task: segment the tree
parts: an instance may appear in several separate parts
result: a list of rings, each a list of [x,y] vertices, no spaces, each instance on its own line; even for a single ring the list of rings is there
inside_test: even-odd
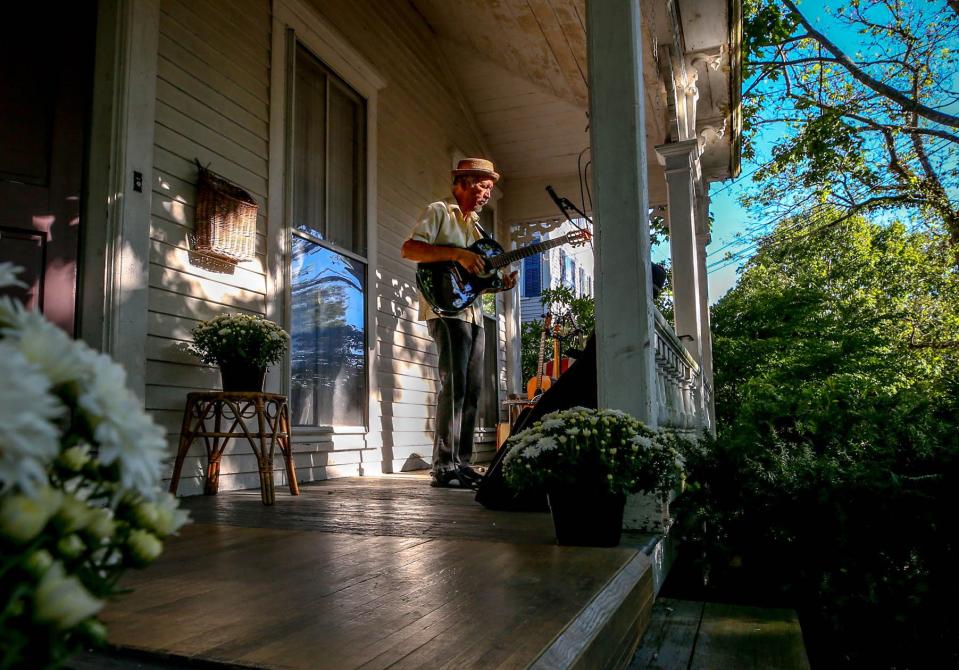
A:
[[[718,432],[715,442],[688,455],[689,486],[678,502],[687,540],[707,556],[713,585],[730,584],[740,564],[746,577],[728,589],[730,594],[798,608],[815,667],[952,667],[958,658],[952,639],[956,616],[937,614],[958,594],[952,573],[959,556],[959,528],[948,501],[959,482],[959,273],[943,237],[897,224],[882,225],[854,216],[812,235],[806,222],[788,219],[777,227],[746,266],[737,286],[715,305],[712,313]]]
[[[832,21],[829,29],[820,29],[811,15],[792,0],[746,0],[744,52],[744,158],[756,157],[764,149],[753,138],[761,127],[773,125],[779,134],[768,149],[772,159],[755,173],[744,203],[776,221],[811,208],[814,216],[792,219],[800,225],[816,228],[837,224],[855,215],[892,210],[945,232],[959,266],[959,205],[951,194],[959,184],[956,159],[959,142],[959,117],[952,113],[959,98],[955,89],[959,27],[955,2],[888,0],[845,0],[835,11],[823,6]],[[761,235],[764,226],[756,226],[752,232]]]

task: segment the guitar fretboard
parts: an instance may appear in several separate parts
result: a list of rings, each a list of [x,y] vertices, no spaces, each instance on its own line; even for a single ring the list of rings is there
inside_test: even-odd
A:
[[[542,253],[552,248],[565,244],[569,239],[570,235],[564,235],[564,236],[529,245],[521,248],[500,254],[491,258],[489,262],[493,269],[498,269],[504,267],[523,258]]]

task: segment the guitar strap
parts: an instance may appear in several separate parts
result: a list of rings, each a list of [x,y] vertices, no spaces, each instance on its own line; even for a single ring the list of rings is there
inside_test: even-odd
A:
[[[487,233],[479,223],[478,219],[474,222],[474,226],[476,230],[480,235],[484,239],[494,240],[495,241],[493,237]]]

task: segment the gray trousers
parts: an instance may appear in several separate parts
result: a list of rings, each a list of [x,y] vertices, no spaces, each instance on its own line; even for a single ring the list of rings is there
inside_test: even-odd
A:
[[[432,471],[437,474],[469,465],[472,454],[478,402],[481,391],[485,341],[484,328],[462,320],[445,318],[434,318],[427,322],[429,331],[435,342],[439,356],[438,364],[440,388],[437,398],[435,435],[432,459]]]

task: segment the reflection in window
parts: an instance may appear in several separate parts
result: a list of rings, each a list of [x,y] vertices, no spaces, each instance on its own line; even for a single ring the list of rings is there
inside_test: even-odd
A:
[[[367,396],[365,319],[365,266],[298,235],[293,235],[291,267],[291,390],[290,407],[293,426],[361,426],[365,424]]]

